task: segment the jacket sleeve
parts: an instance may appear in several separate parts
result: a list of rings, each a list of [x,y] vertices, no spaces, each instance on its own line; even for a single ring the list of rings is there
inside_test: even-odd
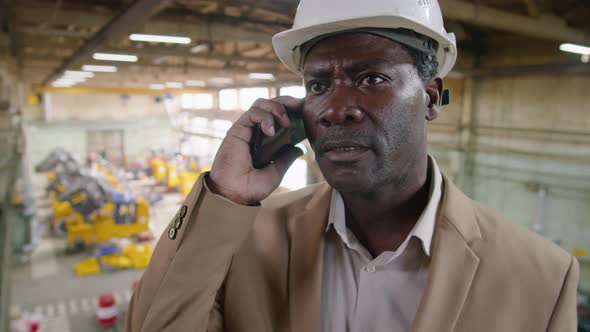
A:
[[[550,332],[577,332],[577,291],[579,279],[579,264],[576,259],[572,256],[570,266],[568,270],[558,299],[549,323],[547,331]]]
[[[193,331],[204,332],[210,327],[218,325],[222,320],[221,303],[218,294],[229,268],[232,256],[248,235],[259,209],[258,207],[241,206],[212,193],[204,185],[205,173],[198,180],[184,203],[188,208],[185,218],[174,239],[169,238],[168,232],[173,225],[175,220],[167,227],[157,244],[150,263],[137,286],[130,302],[126,319],[126,331],[131,332]],[[210,315],[214,321],[209,322]]]

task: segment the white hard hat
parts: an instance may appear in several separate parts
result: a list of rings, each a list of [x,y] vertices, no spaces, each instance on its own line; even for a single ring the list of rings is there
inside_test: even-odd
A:
[[[382,28],[391,29],[404,28],[433,39],[439,43],[437,58],[439,65],[437,76],[443,77],[450,72],[456,60],[457,53],[455,35],[444,30],[442,14],[437,0],[301,0],[297,11],[292,29],[279,33],[273,37],[273,46],[278,57],[288,68],[297,73],[302,74],[301,51],[301,45],[319,36],[360,28]]]

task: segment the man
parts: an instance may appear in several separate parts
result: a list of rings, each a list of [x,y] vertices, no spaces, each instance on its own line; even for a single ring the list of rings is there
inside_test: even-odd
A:
[[[219,150],[210,173],[201,177],[155,250],[152,260],[131,301],[127,322],[127,331],[400,331],[443,332],[576,331],[577,262],[571,255],[544,239],[504,219],[467,198],[439,170],[435,160],[427,155],[426,124],[440,116],[444,76],[452,69],[456,56],[454,37],[443,29],[441,12],[436,1],[398,0],[301,0],[293,29],[275,36],[273,43],[279,57],[288,67],[303,75],[307,93],[305,100],[286,97],[258,101],[230,129]],[[321,170],[327,182],[289,193],[269,197],[290,165],[302,152],[294,147],[261,171],[253,168],[248,148],[254,126],[259,125],[268,137],[289,123],[285,108],[303,112],[306,131]]]

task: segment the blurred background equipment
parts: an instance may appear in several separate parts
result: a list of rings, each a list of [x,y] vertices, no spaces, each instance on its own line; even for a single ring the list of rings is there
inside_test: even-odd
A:
[[[27,327],[36,320],[45,331],[103,331],[97,315],[101,295],[110,294],[121,318],[133,285],[149,262],[154,243],[172,219],[199,176],[208,171],[225,133],[256,99],[288,95],[302,99],[306,93],[300,78],[282,65],[274,53],[271,37],[291,26],[298,0],[0,0],[0,331],[9,330],[11,305],[15,308],[13,321]],[[556,243],[576,255],[581,265],[580,302],[580,328],[588,328],[590,285],[590,130],[590,104],[586,95],[590,80],[590,6],[582,0],[441,0],[446,30],[457,35],[458,62],[444,82],[451,92],[451,102],[436,121],[429,123],[429,150],[443,171],[468,195]],[[291,166],[278,191],[295,190],[323,179],[308,141],[299,145],[306,153]],[[123,331],[120,318],[109,329]]]

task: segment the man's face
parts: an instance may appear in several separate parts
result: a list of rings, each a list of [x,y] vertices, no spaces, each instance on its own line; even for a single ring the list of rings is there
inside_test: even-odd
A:
[[[425,91],[425,86],[419,76],[409,52],[397,42],[381,37],[364,33],[351,33],[329,37],[319,42],[309,53],[304,64],[304,78],[307,94],[304,110],[304,118],[308,138],[316,154],[316,159],[325,178],[331,186],[342,192],[372,193],[381,186],[400,184],[412,169],[418,158],[426,153],[426,115],[430,98]]]

